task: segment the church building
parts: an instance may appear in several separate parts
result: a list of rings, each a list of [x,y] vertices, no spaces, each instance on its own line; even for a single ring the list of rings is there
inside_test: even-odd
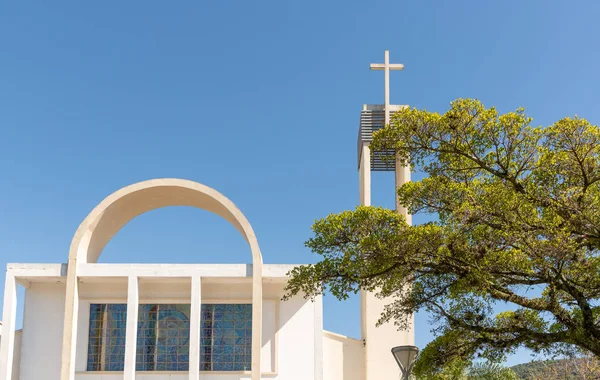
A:
[[[165,379],[208,380],[266,379],[281,380],[392,380],[398,378],[400,371],[390,351],[393,346],[414,344],[414,330],[400,331],[392,324],[375,327],[386,301],[366,292],[362,292],[360,314],[362,337],[355,339],[324,330],[322,300],[319,296],[314,301],[298,296],[282,302],[288,272],[295,266],[263,263],[259,242],[250,223],[235,204],[219,192],[203,184],[183,179],[153,179],[124,187],[105,198],[88,214],[75,232],[65,263],[47,264],[7,264],[0,343],[0,380],[161,380]],[[215,213],[233,225],[248,243],[250,264],[121,264],[97,263],[104,247],[124,225],[139,215],[155,209],[170,206],[190,206]],[[409,180],[410,174],[406,168],[397,168],[381,158],[387,152],[370,152],[369,147],[373,131],[389,123],[389,113],[401,108],[389,104],[389,70],[398,69],[399,65],[390,65],[387,51],[384,64],[374,64],[371,69],[385,71],[385,105],[364,106],[361,114],[358,147],[360,204],[370,205],[370,170],[394,170],[399,184]],[[16,331],[17,286],[25,287],[23,329]]]

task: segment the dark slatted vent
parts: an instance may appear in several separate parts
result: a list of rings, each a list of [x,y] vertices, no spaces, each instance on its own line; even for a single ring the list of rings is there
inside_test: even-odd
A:
[[[361,111],[358,144],[358,160],[360,161],[362,147],[362,143],[367,142],[371,142],[373,139],[373,133],[384,126],[385,117],[384,112],[381,106],[368,106]],[[388,150],[384,151],[371,151],[371,171],[395,171],[395,159],[393,150]],[[394,106],[396,112],[401,106]],[[367,109],[369,108],[378,108],[376,109]]]

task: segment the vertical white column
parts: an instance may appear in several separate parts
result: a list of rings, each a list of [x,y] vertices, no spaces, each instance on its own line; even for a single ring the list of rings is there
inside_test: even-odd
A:
[[[314,308],[314,326],[315,324],[314,333],[314,375],[313,380],[323,380],[324,376],[324,351],[323,344],[324,346],[323,327],[323,317],[322,296],[317,296],[313,302]]]
[[[124,380],[135,380],[136,362],[137,329],[139,308],[139,280],[137,276],[130,276],[128,279],[128,291],[127,308],[126,329],[125,352],[124,375]]]
[[[61,380],[74,380],[75,376],[75,369],[76,347],[78,328],[79,300],[79,282],[76,271],[77,263],[76,259],[69,259],[68,268],[65,301],[65,306],[63,328],[64,334],[62,344],[61,369]]]
[[[362,149],[362,153],[360,158],[359,175],[359,186],[360,206],[370,206],[371,204],[371,157],[370,148],[368,143],[363,143]]]
[[[252,340],[251,345],[252,349],[251,356],[251,380],[261,380],[261,359],[262,337],[262,315],[263,311],[262,272],[262,259],[253,261],[252,270],[253,270],[252,283]]]
[[[79,302],[80,298],[79,293],[79,280],[77,276],[75,276],[74,284],[73,289],[73,310],[72,315],[70,355],[69,374],[69,380],[75,380],[75,368],[77,349],[78,326],[79,314]]]
[[[0,378],[10,380],[12,377],[12,371],[14,350],[15,334],[16,313],[17,293],[17,285],[15,277],[11,273],[9,270],[6,274],[3,313],[3,317],[2,334],[0,346]]]
[[[405,217],[408,224],[412,224],[412,216],[408,214],[407,209],[402,206],[399,201],[397,194],[397,190],[404,184],[410,181],[411,175],[409,166],[403,166],[398,158],[396,158],[395,181],[396,195],[395,193],[396,207],[396,211]]]
[[[390,103],[390,90],[389,92],[390,74],[389,51],[385,49],[384,56],[384,108],[385,122],[384,127],[388,125],[390,121],[389,113]]]
[[[198,275],[191,278],[191,293],[190,322],[189,355],[189,380],[199,380],[200,376],[199,374],[200,368],[200,336],[201,314],[201,279]]]

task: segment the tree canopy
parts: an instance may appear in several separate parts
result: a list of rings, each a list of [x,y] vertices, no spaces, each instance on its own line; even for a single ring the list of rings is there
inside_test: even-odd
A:
[[[395,211],[378,207],[362,207],[325,217],[313,225],[314,236],[306,242],[307,247],[322,257],[318,263],[298,267],[291,271],[286,297],[299,294],[311,297],[328,291],[341,300],[363,288],[390,299],[379,323],[393,322],[401,329],[406,327],[408,315],[424,309],[430,313],[436,338],[423,349],[415,369],[420,374],[433,373],[453,361],[481,357],[496,360],[520,347],[553,353],[567,346],[600,356],[600,325],[598,300],[600,293],[600,130],[581,117],[566,117],[547,127],[534,127],[522,108],[503,114],[472,99],[459,99],[452,102],[449,110],[443,114],[417,109],[406,109],[393,115],[390,125],[376,132],[371,147],[375,151],[394,150],[403,162],[426,175],[423,179],[405,184],[398,191],[399,202],[411,212],[432,214],[432,222],[411,226]]]

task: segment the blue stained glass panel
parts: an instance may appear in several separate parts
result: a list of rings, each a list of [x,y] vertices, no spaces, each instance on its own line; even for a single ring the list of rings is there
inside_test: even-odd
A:
[[[90,304],[90,315],[88,349],[87,371],[122,371],[124,368],[126,321],[126,304]]]
[[[201,338],[201,359],[200,368],[204,371],[242,371],[251,369],[251,325],[252,309],[251,304],[202,304]]]
[[[189,326],[190,304],[149,304],[140,306],[139,314],[136,370],[141,371],[187,371],[189,367]]]
[[[189,326],[190,304],[144,304],[139,306],[138,333],[136,348],[136,371],[187,371],[189,367]],[[200,369],[204,371],[242,371],[251,369],[252,304],[203,304],[201,311]],[[126,304],[91,304],[90,312],[87,371],[123,371],[124,367],[126,327]]]

